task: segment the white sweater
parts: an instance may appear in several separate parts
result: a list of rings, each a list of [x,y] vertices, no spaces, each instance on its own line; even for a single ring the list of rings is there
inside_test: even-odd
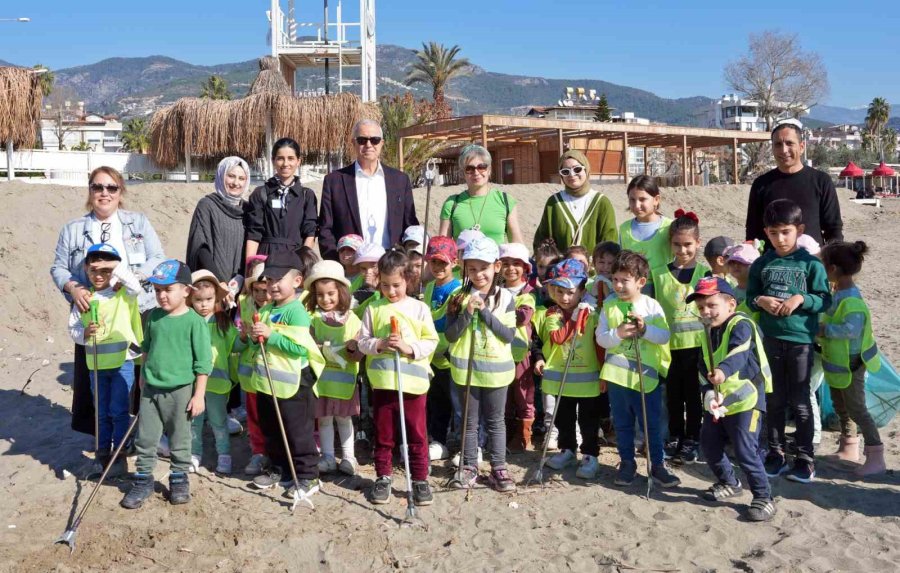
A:
[[[646,329],[643,338],[652,343],[660,345],[667,344],[670,337],[670,330],[659,328],[649,322],[659,317],[665,318],[664,312],[661,306],[655,299],[642,294],[633,304],[632,312],[645,320]],[[616,347],[623,341],[618,335],[615,328],[611,328],[604,313],[600,311],[600,320],[595,334],[597,344],[607,349]],[[608,296],[607,301],[613,301],[617,298],[615,294]]]

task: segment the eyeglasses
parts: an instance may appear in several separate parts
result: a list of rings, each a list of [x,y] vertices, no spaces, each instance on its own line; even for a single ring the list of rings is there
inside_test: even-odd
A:
[[[91,183],[89,186],[90,191],[96,193],[100,193],[105,189],[111,196],[119,192],[120,188],[117,184],[107,184],[105,185],[97,183]]]
[[[562,168],[559,170],[559,174],[564,177],[581,174],[586,169],[582,166],[577,166],[570,168]]]
[[[476,171],[483,173],[489,170],[490,166],[484,163],[474,165],[467,165],[464,170],[466,174],[472,174]]]
[[[358,136],[355,140],[359,146],[364,146],[368,143],[372,143],[372,146],[376,146],[380,144],[383,140],[383,138],[378,136],[368,137]]]
[[[101,231],[100,239],[101,243],[106,243],[109,241],[111,234],[110,232],[111,228],[111,223],[101,223],[100,227]]]

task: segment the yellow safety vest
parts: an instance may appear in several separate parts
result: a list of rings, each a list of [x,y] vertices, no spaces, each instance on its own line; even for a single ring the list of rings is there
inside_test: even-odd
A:
[[[637,365],[634,339],[627,339],[607,351],[600,375],[600,379],[640,392],[640,382]],[[644,391],[650,393],[657,387],[660,376],[667,375],[671,357],[668,344],[662,345],[654,344],[641,337],[639,341],[643,370]],[[602,308],[610,328],[616,328],[625,321],[626,313],[616,297],[612,297],[606,301]],[[664,329],[669,329],[663,315],[648,321],[645,316],[645,324]]]
[[[719,364],[730,356],[749,350],[752,345],[759,363],[761,377],[765,393],[772,393],[772,376],[770,367],[757,326],[750,317],[742,313],[737,313],[727,324],[720,343],[713,353],[713,367]],[[722,405],[727,408],[726,416],[751,410],[755,407],[758,400],[758,391],[759,379],[750,380],[741,378],[739,372],[735,372],[722,383],[715,388],[724,398]],[[731,334],[735,325],[743,321],[749,322],[753,334],[752,339],[729,351],[728,349]],[[708,344],[704,336],[701,346],[704,360],[709,369],[710,360]],[[701,377],[699,381],[701,385],[708,384],[708,380]]]
[[[575,349],[566,378],[562,396],[571,397],[595,397],[600,395],[600,368],[594,343],[594,337],[598,322],[598,314],[590,313],[584,333],[575,337]],[[556,395],[562,380],[566,362],[573,343],[572,337],[562,345],[555,345],[550,338],[550,333],[558,329],[564,324],[559,314],[550,314],[544,321],[540,336],[544,344],[543,348],[547,356],[543,374],[542,391],[548,394]]]
[[[457,341],[450,344],[449,356],[453,381],[459,385],[465,385],[470,364],[471,341],[474,334],[474,352],[471,363],[473,370],[471,385],[476,387],[497,388],[509,385],[515,379],[515,364],[510,343],[501,342],[478,316],[477,321],[477,332],[470,326]],[[514,311],[497,310],[494,314],[502,324],[515,329],[516,320]],[[504,289],[499,297],[500,302],[499,306],[506,306],[513,295]],[[465,312],[470,295],[466,295],[463,300],[460,312]],[[509,295],[509,300],[503,294]]]
[[[123,287],[107,300],[100,300],[98,305],[99,325],[96,337],[85,337],[88,370],[94,371],[93,351],[95,340],[97,352],[97,370],[119,369],[127,359],[128,348],[132,344],[139,348],[143,339],[143,332],[137,298],[130,296]],[[81,314],[82,323],[86,328],[90,323],[90,311]]]
[[[436,309],[432,308],[432,302],[435,283],[431,280],[426,286],[424,294],[424,301],[431,311],[432,320],[436,322],[445,316],[450,298],[459,291],[459,287],[449,294],[441,306]],[[450,362],[446,355],[449,346],[444,333],[438,332],[439,341],[430,363],[436,368],[445,370],[450,368]]]
[[[669,234],[668,229],[673,221],[667,217],[662,217],[660,226],[656,233],[648,240],[640,241],[633,236],[631,229],[631,220],[627,220],[620,225],[619,232],[620,244],[622,248],[642,254],[647,258],[651,271],[659,267],[665,266],[672,258]]]
[[[530,339],[528,325],[517,326],[515,336],[512,342],[512,353],[514,362],[519,363],[525,359],[528,353],[531,341]],[[535,311],[536,303],[536,299],[533,292],[517,295],[515,299],[516,309],[527,307]]]
[[[259,350],[259,345],[248,344],[239,354],[236,365],[237,377],[243,391],[250,393],[255,393],[256,389],[251,380],[252,374]],[[251,295],[245,294],[239,295],[239,302],[240,316],[242,324],[253,324],[253,314],[258,311],[255,301]]]
[[[877,372],[881,367],[881,360],[871,326],[871,317],[866,303],[860,297],[848,297],[840,301],[833,315],[823,314],[820,318],[825,325],[844,323],[848,314],[860,313],[865,316],[860,355],[868,372]],[[850,348],[849,339],[837,339],[820,337],[818,340],[822,348],[822,365],[826,383],[831,387],[838,389],[848,388],[852,380],[852,373],[850,369]]]
[[[685,302],[686,297],[693,293],[698,281],[706,275],[710,270],[708,266],[698,262],[694,268],[690,283],[686,284],[681,283],[667,266],[657,269],[653,274],[653,281],[655,292],[655,297],[663,309],[671,332],[669,346],[671,350],[699,348],[704,337],[704,325],[700,322],[699,313],[696,306]]]
[[[382,295],[380,291],[376,290],[371,296],[357,306],[353,311],[357,316],[358,318],[362,318],[367,307],[372,304],[383,299]]]
[[[213,367],[207,382],[206,391],[216,394],[228,394],[234,386],[230,370],[230,359],[232,355],[235,341],[238,335],[237,329],[232,325],[225,335],[218,327],[213,314],[208,324],[212,348],[212,361]]]
[[[531,320],[533,327],[533,331],[540,333],[543,328],[543,324],[546,319],[547,306],[539,305],[536,307]]]
[[[317,382],[318,396],[336,399],[347,400],[352,399],[356,386],[356,381],[359,370],[359,362],[348,360],[345,349],[341,348],[340,353],[348,362],[343,369],[338,364],[327,362]],[[344,347],[349,340],[354,339],[360,330],[361,322],[354,313],[348,313],[346,323],[340,326],[328,326],[322,319],[320,314],[316,313],[312,320],[312,334],[318,343],[330,342],[333,347]]]
[[[278,349],[270,346],[266,346],[266,355],[276,397],[280,399],[290,398],[298,392],[301,384],[301,373],[304,368],[311,367],[317,377],[321,376],[325,361],[310,333],[308,327],[272,323],[270,319],[275,305],[269,304],[260,309],[261,321],[269,326],[274,331],[286,337],[307,349],[307,356],[288,356]],[[250,382],[258,393],[271,395],[265,367],[264,357],[257,346]],[[312,390],[318,395],[315,383]]]
[[[402,337],[408,341],[432,340],[437,342],[438,337],[431,320],[425,322],[414,319],[397,310],[387,298],[374,301],[369,307],[372,319],[373,337],[386,338],[391,334],[391,316],[396,317]],[[366,374],[373,389],[397,391],[398,387],[394,351],[388,351],[372,356],[366,356]],[[423,356],[416,360],[400,355],[400,374],[403,378],[403,387],[404,393],[419,395],[427,393],[430,384],[429,377],[431,373],[430,363],[431,355]]]

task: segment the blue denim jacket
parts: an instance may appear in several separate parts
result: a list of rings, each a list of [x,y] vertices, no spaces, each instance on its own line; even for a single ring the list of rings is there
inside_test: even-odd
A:
[[[61,230],[55,250],[55,258],[50,270],[53,281],[71,304],[71,298],[63,289],[67,282],[73,280],[89,288],[90,284],[84,269],[84,260],[87,249],[95,242],[90,234],[92,217],[90,212],[80,217],[69,221]],[[130,269],[142,279],[150,275],[155,267],[165,259],[162,244],[145,214],[118,209],[117,214],[122,225],[124,242],[127,251],[122,254]],[[145,290],[138,298],[140,310],[144,311],[156,306],[155,293],[145,284]]]

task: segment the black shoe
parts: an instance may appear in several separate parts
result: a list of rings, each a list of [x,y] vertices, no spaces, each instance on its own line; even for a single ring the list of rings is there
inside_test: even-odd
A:
[[[743,490],[739,480],[734,486],[723,482],[718,482],[706,490],[702,495],[703,499],[710,501],[716,502],[740,495]]]
[[[683,463],[681,464],[689,463],[693,463],[697,462],[699,455],[699,449],[697,444],[694,440],[684,439],[680,443],[677,455],[673,462]]]
[[[148,499],[153,494],[154,488],[153,476],[149,474],[139,473],[135,473],[133,477],[134,480],[130,490],[120,502],[121,506],[128,509],[136,509],[141,507],[144,501]]]
[[[751,503],[747,511],[747,516],[748,520],[755,522],[769,521],[774,517],[777,512],[773,499],[754,498]]]
[[[416,481],[412,482],[413,488],[413,499],[416,506],[430,506],[433,502],[433,496],[432,491],[428,482],[423,480],[424,481]]]
[[[637,470],[637,465],[635,460],[622,460],[620,463],[616,476],[614,480],[614,484],[620,486],[626,486],[631,485],[635,478]]]
[[[386,504],[390,501],[392,481],[391,477],[387,476],[384,476],[377,478],[370,492],[370,501],[374,504]]]
[[[320,491],[320,483],[318,479],[298,479],[299,491],[302,498],[306,498]],[[284,493],[284,497],[293,498],[295,487],[292,481],[290,486]]]
[[[792,469],[788,471],[785,477],[789,480],[801,483],[811,483],[815,477],[815,467],[813,463],[808,461],[797,458]]]
[[[664,459],[669,460],[673,459],[678,455],[680,448],[680,439],[674,439],[665,443],[664,448]]]
[[[764,462],[765,472],[769,478],[773,478],[777,477],[788,470],[788,466],[784,457],[781,453],[775,452],[770,452],[766,457]]]
[[[171,472],[169,479],[169,487],[170,491],[169,500],[172,505],[187,504],[190,500],[190,491],[188,475],[184,472]]]
[[[665,463],[660,464],[651,464],[651,477],[654,483],[664,488],[670,488],[675,487],[681,484],[681,480],[669,470]]]

